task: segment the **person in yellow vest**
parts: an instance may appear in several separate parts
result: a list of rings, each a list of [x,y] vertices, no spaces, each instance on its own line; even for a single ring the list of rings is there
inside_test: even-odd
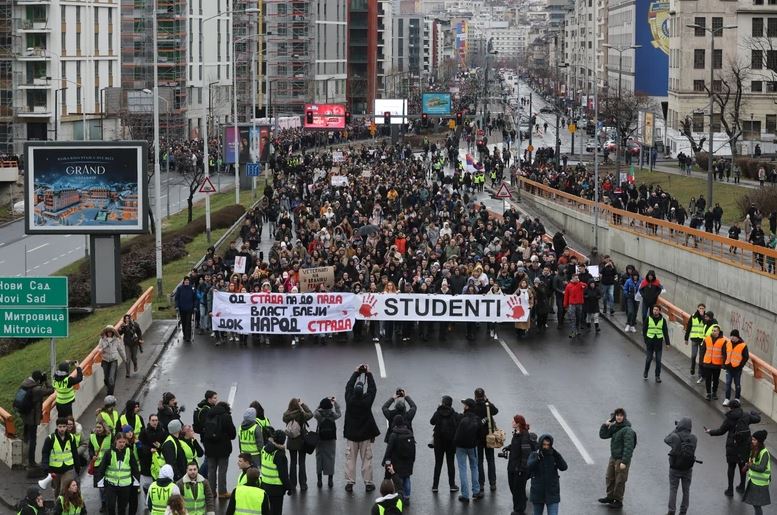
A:
[[[122,433],[117,433],[114,438],[113,447],[103,457],[100,467],[95,470],[95,477],[98,487],[105,489],[105,503],[108,515],[118,514],[123,515],[127,512],[132,494],[137,495],[137,486],[139,486],[140,472],[139,466],[134,453],[128,445],[128,438]]]
[[[40,491],[38,488],[33,486],[27,489],[25,498],[19,502],[17,515],[38,515],[44,513],[44,501]]]
[[[704,355],[702,360],[704,369],[703,374],[705,379],[706,395],[707,400],[714,400],[718,399],[717,394],[720,376],[720,372],[726,360],[726,355],[727,340],[723,335],[721,328],[717,324],[712,327],[709,335],[705,337],[704,344]]]
[[[58,417],[66,417],[72,415],[72,406],[76,397],[76,390],[73,388],[83,380],[83,371],[76,361],[75,376],[70,375],[70,367],[75,362],[61,362],[52,379],[52,385],[56,393],[56,398],[55,402]]]
[[[70,479],[67,483],[63,484],[63,493],[56,499],[54,507],[53,515],[82,515],[87,513],[84,501],[81,495],[79,485],[76,479]]]
[[[771,504],[769,488],[771,480],[771,457],[769,451],[765,448],[764,443],[768,435],[767,431],[763,430],[759,430],[752,434],[752,449],[750,459],[746,465],[748,481],[743,498],[743,502],[753,506],[755,515],[763,515],[763,507]]]
[[[88,454],[88,440],[85,436],[81,424],[76,421],[73,416],[67,416],[67,432],[72,435],[76,444],[78,458],[81,467],[85,466],[88,462],[89,455]]]
[[[129,424],[132,427],[134,435],[139,436],[141,431],[144,427],[144,422],[142,416],[140,415],[141,407],[139,402],[135,400],[127,400],[124,413],[119,418],[118,428]]]
[[[190,463],[193,461],[199,463],[199,458],[203,458],[204,451],[199,441],[198,441],[191,425],[185,425],[181,433],[179,440],[179,445],[184,455],[185,463]]]
[[[160,450],[161,454],[164,458],[165,463],[171,466],[174,472],[174,479],[177,480],[184,476],[186,468],[186,458],[180,442],[180,438],[182,431],[182,424],[180,420],[174,419],[168,423],[168,435],[162,444]]]
[[[269,437],[273,435],[274,431],[271,423],[269,419],[266,415],[264,409],[257,399],[251,402],[250,407],[254,409],[256,413],[256,420],[259,425],[262,429],[263,441],[269,439]],[[258,461],[257,464],[258,467]]]
[[[384,479],[380,486],[380,497],[376,500],[370,512],[370,515],[381,515],[401,513],[403,512],[403,501],[400,495],[396,492],[396,488],[392,479]]]
[[[180,495],[180,491],[173,481],[174,470],[170,465],[166,464],[159,470],[159,477],[149,486],[146,504],[151,515],[164,515],[166,510],[168,500],[173,495]]]
[[[684,342],[687,346],[690,340],[692,345],[691,354],[691,365],[690,372],[691,376],[695,375],[697,370],[696,366],[698,362],[698,382],[702,381],[702,373],[701,354],[699,351],[700,346],[702,345],[706,330],[704,316],[707,307],[702,303],[698,304],[696,312],[689,318],[685,329]]]
[[[176,484],[184,500],[184,503],[189,515],[215,515],[215,499],[208,480],[199,474],[199,468],[197,462],[193,461],[188,464],[186,475],[180,480]]]
[[[263,430],[257,420],[256,410],[250,406],[243,414],[243,420],[238,432],[240,452],[250,454],[252,463],[259,465],[260,457],[260,451],[264,445]]]
[[[238,478],[237,485],[242,485],[246,483],[247,471],[251,468],[258,468],[261,458],[256,462],[253,461],[253,456],[247,453],[239,453],[237,460],[237,465],[240,472]]]
[[[723,403],[724,407],[729,404],[731,396],[732,381],[735,387],[735,397],[738,401],[741,397],[741,378],[742,372],[749,358],[749,352],[747,344],[741,339],[739,330],[735,329],[731,331],[726,348],[726,357],[724,367],[727,373],[725,385],[725,397]]]
[[[138,468],[140,469],[140,459],[138,449],[140,445],[137,436],[134,432],[133,427],[128,424],[121,427],[121,432],[127,440],[127,447],[133,454],[138,464]],[[128,507],[128,515],[132,515],[136,514],[139,506],[140,488],[140,484],[136,485],[133,482],[132,493],[131,491]],[[141,473],[141,480],[142,478],[142,471]]]
[[[268,495],[260,484],[259,471],[252,467],[247,473],[247,477],[246,484],[237,486],[233,491],[230,497],[225,514],[227,515],[268,515],[275,514],[275,510],[271,511]]]
[[[658,305],[654,305],[651,310],[650,314],[643,325],[643,333],[646,349],[646,357],[643,375],[643,379],[647,380],[652,360],[654,355],[656,360],[655,371],[655,379],[656,383],[661,383],[661,364],[663,348],[664,344],[668,347],[670,343],[668,329],[668,323],[665,318],[661,315],[661,309]]]
[[[119,413],[116,407],[117,399],[112,395],[107,395],[104,399],[104,405],[97,413],[97,419],[103,421],[111,433],[118,431],[120,429],[119,420]]]
[[[105,453],[111,449],[112,443],[112,435],[102,420],[98,420],[92,433],[89,438],[88,447],[89,459],[93,464],[94,470],[100,469]],[[104,489],[100,487],[99,492],[103,510],[105,506]],[[94,475],[94,485],[97,489],[98,478]]]
[[[262,486],[268,496],[272,515],[282,515],[284,498],[287,492],[291,493],[288,472],[288,463],[285,446],[286,436],[283,430],[276,430],[272,437],[267,440],[261,451],[261,468]]]
[[[60,494],[60,488],[62,484],[75,477],[80,473],[80,466],[77,454],[77,448],[73,436],[67,432],[67,418],[59,417],[56,422],[56,430],[45,441],[42,451],[42,462],[45,472],[53,475],[53,480],[52,485],[56,496]]]

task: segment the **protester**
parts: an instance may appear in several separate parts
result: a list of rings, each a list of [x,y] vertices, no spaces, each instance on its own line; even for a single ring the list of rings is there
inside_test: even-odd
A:
[[[718,324],[712,326],[704,340],[704,354],[702,360],[706,391],[706,400],[718,400],[717,393],[721,369],[726,361],[726,349],[728,340],[723,336],[723,332]]]
[[[744,493],[743,502],[753,506],[755,515],[763,515],[763,507],[771,504],[769,488],[771,481],[771,455],[764,445],[765,440],[768,434],[766,430],[759,430],[752,434],[752,450],[748,462],[743,468],[747,469],[748,482]]]
[[[383,466],[391,465],[395,472],[401,480],[402,484],[402,493],[405,504],[410,504],[411,488],[411,478],[416,455],[416,442],[412,430],[408,426],[402,414],[396,414],[393,419],[389,439],[387,443],[386,450],[382,462]]]
[[[728,405],[729,410],[726,414],[722,424],[718,429],[709,429],[705,427],[705,432],[711,436],[717,436],[726,435],[725,450],[727,466],[727,473],[728,483],[725,495],[731,497],[734,490],[733,485],[735,469],[739,469],[740,477],[740,482],[736,489],[740,493],[745,492],[745,466],[750,456],[751,442],[749,425],[761,422],[761,416],[756,412],[745,413],[738,400],[734,399]]]
[[[134,487],[139,485],[140,469],[133,449],[129,447],[127,437],[122,433],[116,433],[112,448],[103,457],[100,467],[95,469],[95,479],[98,486],[105,489],[105,503],[108,515],[125,514],[129,506],[131,494],[137,495],[137,491]]]
[[[624,495],[632,458],[637,439],[635,433],[626,417],[626,411],[622,408],[617,408],[600,428],[599,435],[600,439],[610,439],[610,457],[607,468],[606,479],[606,496],[597,500],[603,504],[607,504],[613,508],[622,508]]]
[[[67,418],[59,417],[56,421],[56,430],[45,440],[42,451],[42,464],[46,473],[53,474],[52,486],[56,496],[61,493],[61,486],[69,480],[78,476],[80,472],[80,463],[77,453],[77,446],[73,436],[67,432]]]
[[[63,490],[61,495],[55,500],[53,515],[84,515],[87,513],[84,501],[81,495],[80,487],[76,479],[71,479],[63,485]]]
[[[301,399],[297,398],[292,398],[289,402],[287,410],[284,413],[282,419],[286,426],[286,432],[287,440],[286,447],[289,451],[290,456],[289,479],[289,491],[293,493],[296,489],[298,482],[302,492],[307,490],[307,480],[306,467],[305,463],[307,454],[304,448],[305,444],[305,435],[307,432],[308,421],[313,418],[313,413]]]
[[[205,413],[205,419],[201,436],[208,464],[208,480],[214,492],[221,500],[229,497],[226,482],[229,456],[232,452],[232,440],[236,439],[237,432],[233,422],[229,403],[220,401]]]
[[[123,321],[117,333],[122,336],[123,340],[126,359],[125,360],[125,376],[129,379],[131,370],[131,365],[134,372],[138,372],[138,352],[142,352],[143,339],[142,338],[142,331],[139,324],[133,320],[129,313],[123,316]]]
[[[119,359],[126,362],[127,358],[125,352],[124,344],[118,336],[116,329],[113,326],[109,325],[102,330],[98,346],[101,352],[102,366],[104,377],[104,383],[107,391],[107,395],[112,396],[114,392],[118,369]]]
[[[16,394],[14,401],[14,407],[22,418],[24,441],[27,446],[27,464],[29,468],[37,468],[36,458],[37,438],[37,430],[42,418],[42,407],[44,399],[54,392],[54,388],[48,384],[47,375],[37,370],[22,382],[19,390]]]
[[[333,480],[336,455],[336,445],[337,433],[336,420],[341,417],[341,410],[336,398],[333,396],[321,400],[318,407],[314,412],[314,417],[317,422],[317,431],[319,438],[319,442],[316,448],[316,465],[317,487],[322,488],[324,475],[328,476],[328,487],[332,488],[334,484]]]
[[[512,496],[512,514],[525,513],[527,501],[526,490],[526,484],[529,478],[528,461],[531,454],[539,448],[536,434],[529,432],[530,427],[522,415],[517,414],[513,417],[512,424],[513,432],[511,443],[504,447],[499,455],[508,459],[507,469],[508,475],[508,481]]]
[[[351,376],[346,385],[344,398],[346,406],[344,420],[344,436],[347,441],[346,447],[345,488],[347,492],[352,492],[355,481],[355,474],[357,458],[361,459],[362,464],[361,468],[362,476],[367,493],[374,490],[372,463],[372,447],[374,440],[380,433],[372,412],[372,408],[377,392],[377,388],[373,375],[366,364],[360,364]]]
[[[692,427],[692,422],[690,418],[684,417],[677,422],[674,431],[665,437],[664,442],[670,446],[669,459],[669,478],[670,488],[667,515],[675,515],[678,486],[682,483],[682,498],[679,513],[685,515],[688,510],[690,499],[690,489],[692,477],[692,469],[696,461],[697,437],[691,433]]]
[[[486,479],[485,468],[485,463],[487,463],[488,473],[488,480],[491,492],[497,490],[496,479],[495,450],[487,445],[486,438],[491,428],[497,428],[494,418],[499,412],[498,408],[488,399],[483,388],[476,388],[474,392],[475,404],[474,411],[480,418],[482,422],[479,433],[479,438],[477,450],[478,462],[478,473],[479,485],[481,486],[480,497],[482,497]]]
[[[57,410],[58,417],[66,417],[72,415],[72,406],[76,398],[76,392],[74,387],[83,380],[83,371],[77,362],[63,362],[58,365],[58,368],[53,377],[52,385],[56,392],[56,396],[55,403]],[[76,375],[72,377],[70,369],[74,364]]]
[[[655,379],[656,383],[661,383],[662,358],[663,346],[669,347],[670,345],[668,326],[668,322],[661,314],[661,310],[659,306],[653,305],[651,309],[651,314],[643,325],[643,336],[645,344],[646,359],[643,374],[643,379],[647,380],[651,364],[654,356],[656,361],[655,368]]]
[[[558,472],[567,470],[568,466],[561,454],[553,447],[554,439],[550,434],[545,434],[539,437],[540,448],[529,455],[527,462],[527,468],[531,479],[531,483],[529,500],[533,506],[534,515],[542,515],[546,509],[548,515],[558,515],[560,500],[560,481]]]
[[[272,437],[265,440],[265,444],[261,452],[261,474],[262,487],[266,492],[269,498],[270,507],[272,515],[282,515],[284,496],[289,492],[288,462],[285,453],[285,448],[286,436],[283,430],[276,430]]]
[[[249,469],[245,485],[239,485],[234,489],[229,498],[229,502],[226,509],[226,515],[246,514],[263,515],[269,515],[276,512],[271,511],[270,498],[262,487],[259,471],[255,469]]]
[[[472,500],[478,500],[483,498],[482,485],[479,480],[477,448],[480,442],[481,419],[475,411],[476,403],[474,399],[469,398],[462,400],[462,415],[459,419],[454,438],[454,443],[456,447],[456,458],[459,471],[461,488],[458,500],[464,503],[470,503],[470,480],[472,487]]]
[[[724,407],[730,403],[733,382],[735,389],[735,399],[739,400],[742,392],[741,383],[742,372],[749,359],[749,350],[747,344],[741,339],[739,330],[733,329],[726,343],[724,367],[726,371],[725,396],[723,403]]]
[[[690,376],[694,376],[696,372],[697,359],[698,361],[698,369],[699,379],[702,375],[702,364],[703,352],[699,352],[704,340],[706,327],[704,316],[707,307],[701,302],[694,313],[689,319],[686,325],[685,332],[684,342],[687,346],[690,338],[692,344]]]
[[[431,445],[434,451],[435,460],[432,487],[432,492],[437,493],[443,463],[443,459],[446,464],[450,492],[460,491],[455,482],[455,464],[456,446],[454,440],[460,415],[452,407],[453,399],[446,394],[429,421],[433,428],[433,440]]]

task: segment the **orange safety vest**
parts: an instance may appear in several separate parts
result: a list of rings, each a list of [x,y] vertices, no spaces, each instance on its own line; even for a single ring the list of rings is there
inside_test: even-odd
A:
[[[703,363],[706,365],[722,366],[724,363],[723,350],[728,341],[725,337],[721,336],[712,343],[712,335],[705,337],[705,351]]]
[[[746,343],[742,341],[734,346],[730,340],[727,340],[726,352],[727,354],[725,365],[730,365],[734,368],[739,368],[742,363],[743,359],[743,353],[746,347]]]

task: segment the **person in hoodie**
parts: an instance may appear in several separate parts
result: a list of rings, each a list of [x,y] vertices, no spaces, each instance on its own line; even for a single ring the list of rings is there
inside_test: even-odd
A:
[[[453,399],[446,395],[441,398],[441,403],[429,421],[433,428],[433,439],[432,444],[435,459],[432,492],[437,493],[444,458],[446,463],[450,493],[459,491],[455,476],[455,459],[456,447],[454,441],[459,415],[452,407]]]
[[[255,466],[259,466],[260,460],[260,451],[264,445],[264,441],[262,427],[258,424],[255,409],[250,407],[244,411],[241,425],[239,431],[239,449],[241,453],[245,453],[251,455],[251,461]]]
[[[218,493],[219,498],[225,499],[229,497],[227,489],[226,480],[229,457],[232,451],[232,441],[237,437],[237,432],[232,420],[230,407],[228,403],[220,401],[207,412],[203,428],[212,427],[216,429],[215,434],[209,435],[206,430],[201,436],[205,449],[205,453],[208,463],[208,479],[214,491]]]
[[[683,515],[687,514],[690,497],[690,489],[692,477],[692,468],[694,463],[689,457],[695,457],[695,452],[697,445],[697,437],[691,433],[692,429],[692,422],[690,418],[683,417],[676,424],[675,430],[665,437],[664,442],[670,446],[669,459],[669,478],[670,488],[668,506],[668,515],[675,515],[678,486],[682,483],[682,499],[679,514]]]
[[[654,354],[656,359],[655,370],[655,379],[656,383],[661,383],[662,358],[663,346],[670,347],[668,327],[668,321],[661,314],[661,309],[657,304],[651,307],[651,314],[643,325],[643,334],[646,356],[643,374],[643,379],[647,380]]]
[[[375,438],[381,434],[373,415],[372,408],[377,392],[377,388],[373,375],[366,364],[360,364],[351,376],[345,387],[345,395],[344,436],[347,440],[345,473],[346,481],[345,490],[352,493],[355,482],[355,474],[357,458],[362,458],[362,475],[367,493],[374,490],[372,463],[372,448]]]
[[[597,500],[601,503],[609,505],[613,508],[622,509],[624,493],[633,454],[637,439],[635,433],[627,419],[625,409],[617,408],[611,415],[609,419],[604,422],[600,428],[599,435],[600,439],[610,439],[610,457],[607,468],[606,477],[606,496]]]
[[[654,270],[649,270],[645,277],[640,284],[638,291],[642,298],[641,302],[642,306],[642,315],[643,325],[646,321],[648,316],[651,312],[653,307],[657,302],[660,295],[664,289],[660,282],[657,278]]]
[[[180,420],[173,420],[167,425],[168,435],[163,442],[160,450],[166,464],[172,466],[174,473],[174,479],[178,480],[185,474],[186,468],[186,457],[180,442],[183,427]]]
[[[400,387],[396,390],[395,394],[386,401],[382,407],[382,412],[388,422],[389,427],[385,436],[386,444],[389,440],[395,418],[398,415],[402,417],[406,426],[412,431],[412,421],[417,411],[417,406],[411,397],[407,395],[404,389]]]
[[[476,403],[474,399],[470,398],[462,400],[463,412],[459,418],[453,442],[456,447],[456,458],[460,476],[461,492],[457,499],[464,503],[470,503],[470,480],[472,485],[472,500],[478,500],[483,498],[481,482],[479,482],[477,448],[480,440],[481,418],[475,411]]]
[[[402,415],[398,414],[393,419],[388,441],[382,462],[383,466],[391,465],[396,473],[402,481],[402,493],[406,504],[409,504],[411,492],[411,479],[415,459],[416,443],[412,431],[407,425]]]
[[[76,376],[70,376],[70,368],[73,362],[63,362],[58,365],[58,369],[54,374],[52,382],[52,386],[56,393],[55,403],[58,417],[66,417],[72,415],[72,406],[75,401],[76,393],[74,387],[83,380],[83,369],[76,363]]]
[[[18,515],[37,515],[44,512],[44,500],[39,489],[33,486],[27,489],[25,498],[20,501],[17,507],[18,509]]]
[[[540,448],[529,455],[527,462],[528,473],[531,478],[531,483],[529,500],[533,506],[535,515],[541,515],[546,510],[549,515],[555,515],[559,514],[560,494],[560,487],[559,472],[567,470],[568,466],[562,455],[553,448],[554,438],[548,434],[542,434],[539,439]]]
[[[26,390],[30,399],[29,404],[29,409],[25,412],[19,412],[23,422],[23,429],[24,441],[27,445],[28,468],[34,468],[38,467],[36,461],[37,433],[37,429],[42,417],[42,405],[44,400],[54,392],[54,388],[49,385],[45,374],[37,370],[22,382],[21,387]]]
[[[289,486],[288,463],[285,446],[286,438],[284,431],[279,429],[275,431],[272,437],[265,440],[265,444],[261,452],[261,467],[262,487],[269,498],[270,510],[271,515],[282,515],[285,494],[290,493]]]
[[[726,435],[725,451],[727,466],[727,475],[728,483],[725,495],[729,497],[733,496],[733,486],[735,469],[739,469],[740,482],[736,489],[740,493],[744,493],[746,472],[744,467],[750,458],[751,442],[750,425],[760,423],[761,415],[753,410],[749,413],[744,412],[738,399],[734,399],[728,405],[729,409],[720,427],[716,429],[704,428],[706,433],[711,436],[717,436]]]
[[[168,424],[173,420],[177,420],[181,421],[182,408],[179,408],[176,396],[171,392],[164,392],[161,401],[159,402],[157,411],[159,422],[163,428],[167,428]]]
[[[600,332],[599,321],[599,299],[602,297],[601,292],[597,286],[595,281],[592,278],[588,283],[586,288],[584,291],[584,311],[586,318],[587,329],[588,327],[590,329],[592,323],[594,324],[596,334]]]
[[[124,413],[119,418],[119,428],[127,425],[132,426],[134,434],[139,436],[144,426],[144,422],[142,416],[140,415],[141,407],[138,401],[131,399],[126,402]]]
[[[336,454],[336,434],[337,430],[335,421],[341,417],[341,409],[334,396],[321,399],[319,406],[314,412],[314,417],[317,422],[317,430],[319,437],[319,442],[316,448],[316,464],[317,486],[320,489],[323,485],[323,475],[328,476],[328,487],[332,489]]]
[[[174,495],[181,495],[180,490],[173,480],[174,472],[172,466],[165,464],[160,470],[158,479],[153,482],[149,487],[146,502],[147,508],[152,515],[160,514],[165,512],[169,498]]]
[[[624,330],[626,332],[636,333],[636,322],[637,312],[640,304],[636,297],[641,281],[638,273],[634,270],[625,281],[622,288],[623,295],[627,320]]]
[[[117,332],[113,326],[109,325],[102,330],[98,346],[101,353],[102,364],[101,364],[104,374],[104,383],[107,391],[107,395],[112,396],[114,392],[119,363],[119,359],[126,361],[126,357],[124,345]]]
[[[571,339],[579,334],[582,329],[583,323],[584,292],[586,285],[580,281],[578,274],[574,273],[564,289],[563,302],[563,306],[564,310],[569,310],[574,312],[575,324],[569,336]]]
[[[198,466],[196,462],[192,461],[187,466],[186,474],[176,484],[184,500],[185,506],[189,515],[215,515],[215,500],[213,492],[207,479],[200,475]]]

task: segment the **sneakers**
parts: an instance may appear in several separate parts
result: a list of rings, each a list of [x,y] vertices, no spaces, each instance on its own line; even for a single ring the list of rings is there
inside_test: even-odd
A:
[[[347,483],[345,486],[345,491],[350,493],[353,492],[353,483]]]
[[[728,406],[730,402],[728,398],[724,399],[724,400],[722,404],[724,406]]]
[[[473,500],[477,501],[482,499],[484,498],[484,494],[482,490],[481,491],[475,494],[473,494]]]
[[[623,508],[623,504],[622,501],[618,500],[612,500],[609,505],[611,507],[609,508],[617,509],[621,509]]]
[[[498,340],[499,338],[496,332],[497,331],[494,331],[493,338],[494,340]]]
[[[626,324],[624,328],[624,332],[629,332],[631,327],[629,324]]]
[[[696,382],[696,384],[700,384],[705,380],[701,377],[699,377]]]
[[[468,497],[465,497],[461,495],[459,495],[458,498],[459,501],[463,503],[469,503],[470,501]]]
[[[729,488],[724,491],[724,495],[728,497],[733,497],[733,490]]]
[[[647,373],[644,373],[643,376],[643,380],[647,381],[648,377]]]
[[[657,383],[661,383],[662,381],[660,377],[661,376],[656,376],[655,381]]]
[[[366,492],[371,492],[375,490],[375,485],[371,483],[367,484],[366,484],[365,488]]]
[[[742,493],[744,493],[745,489],[745,488],[744,484],[740,484],[740,485],[736,487],[736,491],[741,494]]]
[[[493,329],[490,329],[489,332],[489,336],[490,338],[494,338],[495,333]]]
[[[437,493],[439,491],[437,486],[433,486],[431,490],[433,493]]]
[[[690,369],[690,374],[692,377],[695,376],[695,369],[693,368]]]
[[[635,326],[631,326],[631,331],[632,333],[636,333],[637,331]]]
[[[608,497],[598,498],[598,502],[602,504],[609,504],[614,500]]]
[[[705,396],[705,399],[708,401],[710,401],[712,398],[711,394],[707,393]]]
[[[451,492],[457,492],[459,491],[459,487],[456,485],[454,485],[449,488],[450,493]]]
[[[595,332],[598,333],[600,332],[600,328],[599,323],[595,323],[594,326],[595,324]]]

